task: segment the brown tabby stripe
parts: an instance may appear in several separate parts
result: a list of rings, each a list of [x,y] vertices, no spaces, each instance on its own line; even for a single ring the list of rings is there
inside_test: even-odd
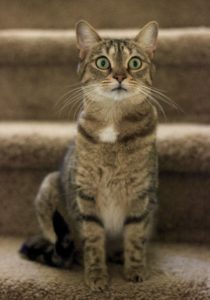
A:
[[[131,262],[139,264],[140,263],[143,261],[142,258],[137,258],[133,256],[130,257]],[[142,249],[143,248],[139,249],[142,250]],[[142,266],[143,268],[143,265]]]
[[[153,204],[157,204],[157,200],[155,195],[156,193],[156,192],[155,188],[151,188],[147,190],[143,190],[138,196],[139,199],[141,199],[147,196],[151,197],[150,198],[150,203]]]
[[[123,117],[123,121],[134,122],[139,122],[143,114],[139,114],[135,113],[136,114],[132,113],[134,114],[128,114]]]
[[[103,223],[102,222],[97,216],[91,215],[86,215],[82,214],[81,217],[83,221],[89,222],[93,222],[98,224],[103,227]]]
[[[95,197],[87,195],[88,194],[85,194],[81,191],[79,191],[78,196],[83,200],[94,202],[95,201]]]
[[[149,190],[142,190],[140,194],[139,192],[138,198],[141,199],[147,197],[145,196],[149,196],[150,192]],[[150,175],[150,174],[149,173],[149,175]]]
[[[151,197],[150,199],[150,203],[153,205],[157,205],[158,201],[157,203],[157,198],[155,197]]]
[[[125,220],[125,225],[127,225],[135,223],[139,223],[145,220],[149,214],[151,212],[147,210],[148,211],[145,211],[142,215],[138,216],[131,216],[127,217],[126,222]]]
[[[80,74],[80,79],[81,81],[86,71],[87,65],[89,64],[85,63],[87,64],[82,63],[82,61],[81,61],[78,66],[78,69],[81,70],[79,76]]]
[[[78,132],[85,138],[92,143],[96,144],[97,143],[96,139],[85,130],[81,125],[80,123],[78,126]]]
[[[150,134],[154,131],[155,127],[156,126],[152,126],[147,128],[146,129],[139,132],[134,132],[134,133],[130,135],[126,135],[121,138],[120,137],[118,141],[121,143],[126,143],[139,137],[144,137]]]

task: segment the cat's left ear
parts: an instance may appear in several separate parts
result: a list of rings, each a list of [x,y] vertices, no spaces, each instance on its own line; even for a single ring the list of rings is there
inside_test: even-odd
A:
[[[144,26],[134,40],[146,51],[151,58],[152,58],[156,49],[157,45],[157,41],[159,25],[158,24],[156,21],[151,21]]]
[[[79,48],[80,52],[79,57],[83,60],[87,53],[93,45],[101,41],[101,38],[93,27],[87,22],[83,20],[80,20],[76,25],[76,29],[77,47]]]

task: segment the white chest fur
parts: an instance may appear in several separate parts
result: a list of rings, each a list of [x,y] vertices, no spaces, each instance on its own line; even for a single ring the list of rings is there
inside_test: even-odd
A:
[[[111,126],[108,126],[102,129],[99,134],[99,139],[103,142],[112,143],[116,142],[117,137],[118,133],[115,129],[113,125],[109,125]]]

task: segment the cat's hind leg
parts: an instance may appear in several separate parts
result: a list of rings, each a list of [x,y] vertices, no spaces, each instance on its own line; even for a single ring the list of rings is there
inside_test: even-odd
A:
[[[74,244],[71,238],[70,230],[62,215],[59,211],[59,207],[61,202],[61,194],[59,186],[59,172],[54,172],[45,177],[42,183],[36,198],[35,203],[37,217],[42,231],[41,235],[29,238],[21,247],[20,252],[24,256],[31,260],[40,262],[51,266],[62,267],[68,267],[72,264],[74,251]]]
[[[57,210],[54,212],[53,219],[53,224],[56,234],[57,238],[54,244],[45,238],[41,235],[38,235],[31,237],[27,240],[24,243],[21,247],[20,251],[19,251],[22,256],[30,260],[45,264],[53,267],[70,268],[73,262],[75,249],[73,240],[71,239],[71,235],[68,227],[64,220]]]
[[[58,172],[54,172],[49,174],[44,178],[37,195],[35,199],[35,206],[36,216],[40,226],[43,236],[52,243],[55,243],[57,238],[56,237],[56,233],[53,226],[53,218],[54,212],[58,209],[59,203],[61,200],[61,194],[59,186],[59,179],[60,173]]]

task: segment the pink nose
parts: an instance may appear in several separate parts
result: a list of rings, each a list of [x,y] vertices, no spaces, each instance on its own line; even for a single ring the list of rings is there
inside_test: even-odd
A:
[[[126,80],[126,76],[123,74],[116,74],[112,77],[115,78],[117,80],[119,80],[117,81],[121,83],[125,78]]]

